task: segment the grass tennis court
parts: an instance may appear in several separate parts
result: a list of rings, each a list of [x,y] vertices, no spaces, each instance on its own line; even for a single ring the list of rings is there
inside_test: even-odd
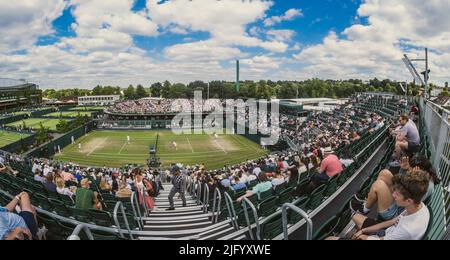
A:
[[[66,117],[72,117],[74,118],[81,114],[82,117],[87,116],[89,116],[89,118],[92,114],[92,112],[74,111],[69,111],[65,112],[54,112],[49,114],[43,115],[46,117],[61,117],[59,116]]]
[[[22,138],[28,137],[30,135],[26,134],[21,134],[13,132],[9,132],[0,130],[0,148],[10,144],[18,141]]]
[[[6,125],[9,126],[14,126],[16,127],[23,126],[23,122],[25,121],[26,126],[34,129],[38,129],[40,126],[40,122],[42,122],[43,126],[46,127],[50,128],[50,130],[56,131],[56,126],[59,122],[61,120],[57,119],[53,119],[35,118],[29,118],[31,119],[21,120]]]
[[[119,167],[128,164],[146,164],[149,154],[149,146],[156,144],[157,135],[159,132],[158,151],[157,157],[161,158],[164,167],[174,163],[181,163],[185,165],[194,165],[204,163],[207,169],[217,169],[227,165],[237,164],[247,160],[260,158],[268,153],[265,150],[261,149],[259,145],[239,135],[220,135],[217,140],[212,136],[204,134],[202,135],[175,135],[170,130],[158,131],[94,131],[76,141],[76,143],[65,148],[62,153],[55,156],[56,160],[72,162],[87,166],[102,166]],[[178,150],[173,147],[173,142],[177,142]],[[130,136],[130,143],[127,142],[127,136]],[[81,149],[78,148],[81,142]]]

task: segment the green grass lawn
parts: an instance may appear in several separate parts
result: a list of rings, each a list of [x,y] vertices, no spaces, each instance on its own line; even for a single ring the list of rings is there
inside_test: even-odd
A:
[[[163,166],[167,166],[173,163],[181,163],[185,165],[194,165],[204,163],[207,169],[217,169],[227,165],[232,165],[240,163],[247,160],[259,158],[268,154],[259,145],[239,135],[220,135],[217,140],[213,137],[205,134],[201,135],[175,135],[169,130],[159,131],[158,152],[157,156],[162,160]],[[87,166],[102,166],[119,167],[128,164],[146,164],[146,161],[149,157],[149,145],[155,145],[158,131],[95,131],[84,137],[77,140],[75,144],[67,147],[63,150],[61,154],[56,155],[54,159],[64,161],[77,163]],[[178,150],[175,149],[172,144],[175,140],[178,146]],[[127,143],[127,136],[130,136],[131,142]],[[79,143],[81,143],[81,151],[79,148]]]
[[[42,122],[43,126],[46,127],[50,128],[50,130],[56,131],[56,126],[59,122],[61,120],[57,119],[53,119],[35,118],[29,118],[29,119],[17,121],[6,125],[9,126],[15,126],[17,127],[22,126],[24,121],[27,127],[30,127],[34,129],[38,129],[40,126],[40,122]]]
[[[28,137],[30,135],[26,134],[22,134],[11,132],[4,131],[0,130],[0,148],[4,147],[5,146],[18,141],[22,138]]]
[[[92,112],[74,111],[67,111],[65,112],[56,112],[44,115],[44,117],[60,117],[61,115],[64,117],[74,117],[74,118],[78,116],[79,114],[84,117],[86,115],[90,117],[92,114]]]
[[[107,107],[100,107],[93,106],[89,107],[75,107],[70,109],[70,111],[101,111],[105,109]]]

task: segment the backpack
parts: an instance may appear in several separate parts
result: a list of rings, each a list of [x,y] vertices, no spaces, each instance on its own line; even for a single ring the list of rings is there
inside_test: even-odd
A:
[[[153,188],[151,191],[149,195],[152,197],[157,197],[159,194],[159,190],[160,190],[159,186],[156,182],[152,180],[151,183],[151,184]]]

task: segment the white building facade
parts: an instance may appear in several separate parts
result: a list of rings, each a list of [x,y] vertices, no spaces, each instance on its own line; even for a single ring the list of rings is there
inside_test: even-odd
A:
[[[120,95],[105,95],[103,96],[88,96],[78,97],[78,105],[83,106],[103,106],[112,105],[120,100]]]

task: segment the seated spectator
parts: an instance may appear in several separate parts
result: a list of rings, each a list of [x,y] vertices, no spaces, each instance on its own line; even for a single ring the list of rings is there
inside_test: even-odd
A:
[[[409,156],[413,154],[419,150],[421,141],[419,132],[415,123],[406,115],[402,115],[400,118],[400,132],[397,136],[395,147],[395,158],[399,160],[402,154],[403,153]]]
[[[237,177],[234,177],[234,181],[235,183],[232,187],[233,190],[236,191],[246,189],[246,185],[240,181],[239,177],[235,176]]]
[[[285,183],[285,180],[283,176],[280,172],[276,172],[274,177],[271,182],[273,187],[275,188],[275,187]]]
[[[292,182],[296,184],[297,184],[299,176],[299,169],[298,171],[297,167],[292,167],[294,168],[289,169],[287,173],[287,177],[285,181],[290,185]]]
[[[425,234],[429,224],[430,216],[429,210],[422,201],[422,199],[426,193],[428,186],[428,178],[426,173],[420,170],[416,170],[410,174],[399,174],[392,178],[394,190],[393,196],[398,207],[405,208],[405,211],[398,217],[388,221],[382,222],[368,218],[366,216],[359,214],[354,215],[353,219],[359,231],[353,235],[352,239],[357,240],[421,240]],[[330,237],[329,240],[337,240],[337,237]]]
[[[28,240],[38,239],[38,228],[36,218],[36,214],[35,210],[31,204],[30,199],[28,193],[23,192],[18,195],[5,207],[0,207],[0,240],[25,240],[25,235]],[[20,205],[21,212],[18,214],[13,213],[15,209],[18,204]]]
[[[366,201],[357,195],[355,196],[357,200],[365,203],[361,205],[356,201],[351,202],[353,210],[363,214],[368,214],[371,208],[376,204],[378,211],[378,218],[381,220],[389,220],[395,217],[398,212],[398,209],[392,195],[393,184],[392,180],[394,176],[389,170],[382,170],[377,179],[372,186],[369,193]],[[434,194],[434,187],[440,183],[440,180],[433,168],[432,164],[424,157],[419,157],[411,162],[414,168],[410,166],[409,158],[406,157],[402,159],[400,174],[409,174],[417,172],[413,170],[420,170],[424,172],[429,180],[426,194],[425,194],[421,201],[426,201]]]
[[[65,183],[63,179],[59,178],[58,178],[56,182],[57,189],[57,193],[63,195],[69,196],[72,200],[74,194],[71,190],[65,187]]]
[[[107,193],[111,192],[112,188],[107,181],[106,178],[102,177],[99,185],[100,191]]]
[[[225,174],[223,174],[219,177],[220,181],[220,185],[224,188],[225,188],[225,189],[230,187],[231,185],[231,181],[227,178]]]
[[[131,198],[132,194],[132,191],[130,187],[129,189],[129,186],[126,181],[122,181],[119,187],[119,189],[117,193],[116,192],[116,197],[119,198]]]
[[[259,179],[260,183],[255,186],[251,191],[247,191],[247,193],[236,200],[241,203],[244,198],[253,196],[254,194],[258,194],[258,198],[260,194],[271,189],[273,187],[271,182],[267,179],[267,175],[263,172],[262,171],[259,175]]]
[[[83,179],[81,182],[81,188],[76,189],[76,208],[85,210],[93,208],[98,210],[102,210],[102,205],[98,197],[98,193],[91,190],[90,191],[90,186],[91,182],[87,179]]]
[[[41,171],[40,170],[36,170],[35,172],[34,179],[35,181],[40,182],[43,184],[46,182],[46,178],[44,178]]]
[[[76,181],[76,179],[73,174],[65,171],[59,170],[58,172],[60,177],[66,182],[71,181]]]
[[[46,179],[45,183],[43,183],[44,188],[49,191],[57,193],[57,188],[54,182],[54,177],[52,173],[50,173],[46,175]]]
[[[322,162],[318,173],[314,174],[311,179],[313,187],[313,189],[327,182],[331,178],[339,174],[343,171],[343,166],[341,162],[338,157],[334,154],[334,152],[331,147],[327,147],[324,151],[325,158]]]

